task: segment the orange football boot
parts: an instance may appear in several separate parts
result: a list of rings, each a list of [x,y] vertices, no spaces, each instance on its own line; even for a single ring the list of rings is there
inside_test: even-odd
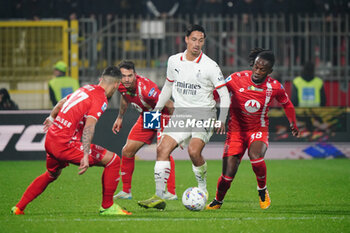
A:
[[[262,190],[258,190],[259,194],[259,201],[261,209],[268,209],[270,207],[271,201],[271,200],[269,196],[268,190],[266,188]]]
[[[223,202],[218,201],[215,199],[205,207],[207,208],[205,209],[209,210],[220,209],[223,203]]]
[[[24,215],[24,211],[20,210],[18,207],[14,206],[11,210],[11,213],[15,215]]]

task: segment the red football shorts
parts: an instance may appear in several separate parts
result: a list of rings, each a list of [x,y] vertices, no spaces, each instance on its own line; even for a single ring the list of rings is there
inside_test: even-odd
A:
[[[247,132],[240,132],[234,131],[236,132],[228,132],[228,135],[225,142],[223,157],[227,157],[235,155],[239,155],[242,157],[244,154],[246,149],[249,149],[252,142],[257,141],[261,141],[265,143],[268,148],[268,139],[269,135],[267,131]]]
[[[77,165],[79,165],[82,158],[84,154],[82,142],[78,141],[73,141],[69,143],[58,143],[56,139],[48,134],[47,135],[45,143],[45,148],[47,153],[46,158],[46,164],[48,172],[54,173],[61,169],[65,168],[70,163]],[[91,152],[89,156],[89,165],[93,166],[100,162],[103,158],[107,151],[106,149],[100,146],[91,143]]]
[[[157,134],[157,130],[153,129],[144,129],[143,126],[143,118],[141,114],[132,128],[128,136],[128,140],[140,141],[145,143],[147,144],[151,144],[154,138]],[[165,120],[165,124],[167,124],[169,119],[168,116]],[[163,120],[161,120],[161,125],[163,122]],[[162,132],[163,130],[163,126],[161,130]]]
[[[157,135],[157,131],[152,129],[144,129],[143,126],[143,117],[140,115],[136,122],[132,128],[128,136],[128,140],[140,141],[145,143],[147,144],[151,144],[153,140],[153,138]]]

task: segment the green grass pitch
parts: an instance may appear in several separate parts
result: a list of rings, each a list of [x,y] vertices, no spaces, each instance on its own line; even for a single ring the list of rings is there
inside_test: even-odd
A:
[[[0,233],[23,232],[47,233],[52,232],[167,232],[266,232],[350,232],[350,160],[346,159],[337,160],[267,160],[268,176],[268,187],[272,203],[268,210],[260,210],[256,188],[256,181],[249,161],[242,161],[240,168],[220,210],[193,212],[186,210],[182,205],[181,200],[173,201],[168,201],[165,211],[160,211],[153,209],[142,209],[137,205],[137,201],[148,198],[154,193],[154,187],[153,173],[154,161],[136,161],[133,183],[133,200],[119,200],[118,204],[133,212],[133,216],[102,217],[98,215],[101,199],[101,181],[102,168],[90,168],[82,177],[77,174],[78,168],[72,165],[63,170],[62,174],[57,181],[51,184],[43,194],[27,206],[24,216],[16,216],[10,215],[10,210],[17,202],[30,182],[37,176],[45,171],[45,161],[20,162],[16,161],[0,161]],[[191,161],[176,161],[176,175],[177,193],[180,199],[184,190],[191,186],[196,186],[196,182],[191,169]],[[208,188],[210,200],[214,199],[217,180],[221,172],[221,161],[208,161]],[[117,191],[121,189],[120,182]]]

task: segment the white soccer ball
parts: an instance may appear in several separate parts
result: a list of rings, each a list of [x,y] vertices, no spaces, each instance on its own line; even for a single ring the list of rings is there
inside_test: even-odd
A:
[[[186,189],[184,193],[183,192],[182,201],[183,205],[189,210],[194,211],[200,211],[204,209],[206,205],[207,198],[205,192],[197,187],[191,187],[187,189]]]

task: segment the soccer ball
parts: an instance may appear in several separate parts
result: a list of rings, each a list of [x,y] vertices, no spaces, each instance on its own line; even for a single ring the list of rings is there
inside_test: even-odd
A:
[[[186,189],[184,193],[183,192],[182,201],[183,205],[189,210],[194,211],[200,211],[204,209],[206,204],[207,198],[205,192],[197,187],[191,187],[187,189]]]

